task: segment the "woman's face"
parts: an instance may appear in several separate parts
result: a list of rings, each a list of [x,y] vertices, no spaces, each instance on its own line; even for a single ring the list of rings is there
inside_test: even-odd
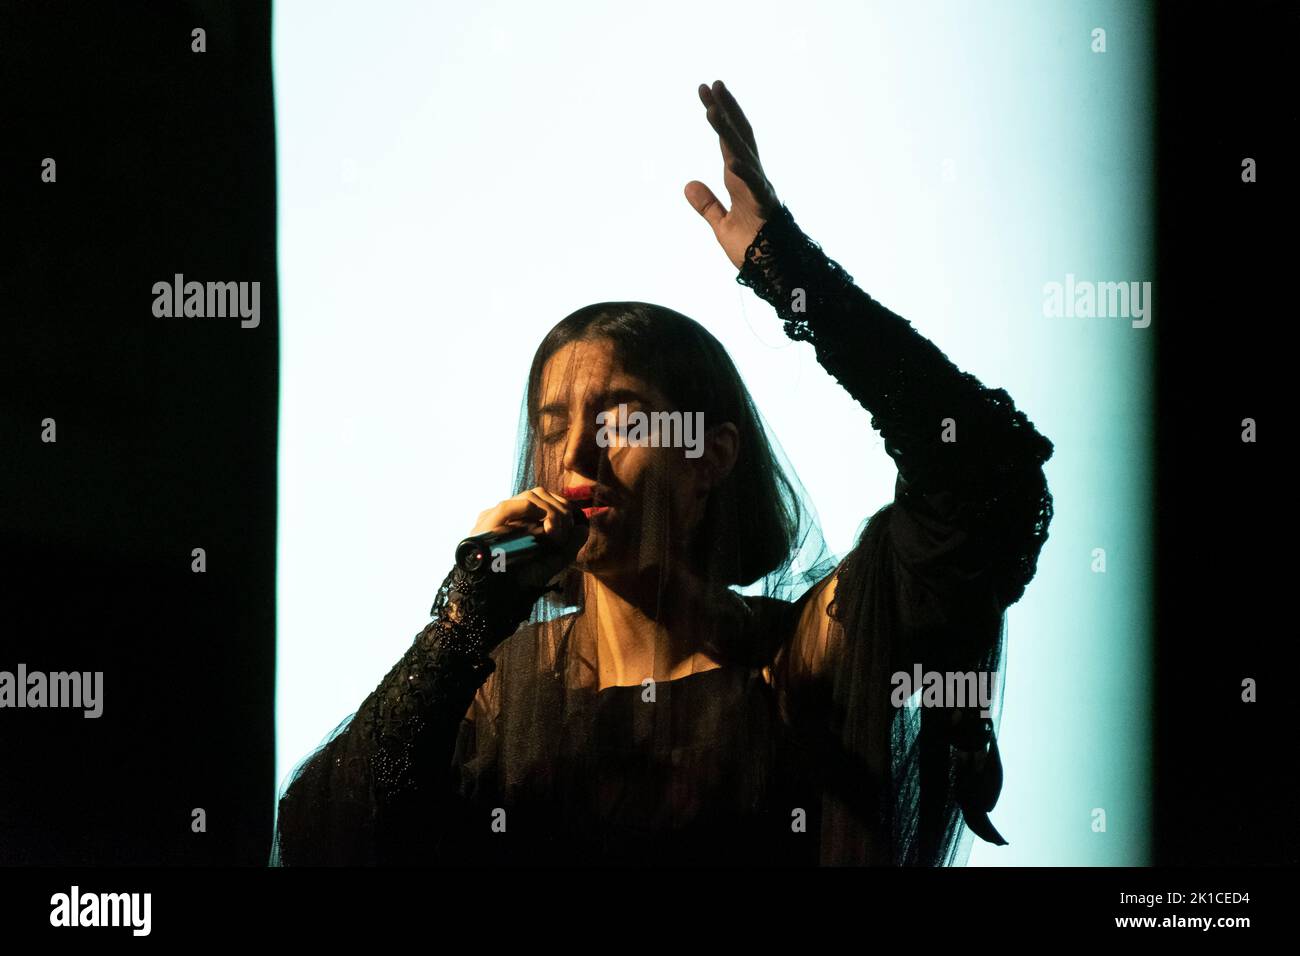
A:
[[[695,457],[688,457],[686,447],[669,447],[665,437],[657,448],[646,442],[629,441],[618,433],[623,410],[634,423],[634,412],[677,411],[697,422],[693,410],[675,410],[657,387],[624,371],[608,339],[575,341],[557,351],[544,365],[536,425],[539,485],[568,498],[581,497],[581,489],[592,488],[596,507],[590,511],[590,534],[577,559],[577,566],[594,574],[634,573],[657,562],[665,549],[680,554],[702,515],[708,491],[721,464],[723,476],[734,461],[735,427],[728,424],[696,439]]]

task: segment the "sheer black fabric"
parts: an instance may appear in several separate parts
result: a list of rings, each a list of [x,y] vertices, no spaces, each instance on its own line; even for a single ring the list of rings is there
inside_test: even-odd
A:
[[[1006,638],[1005,609],[1023,596],[1046,538],[1053,507],[1042,468],[1053,450],[1002,389],[987,389],[897,316],[870,298],[803,233],[783,205],[755,236],[737,279],[773,306],[791,338],[812,343],[819,361],[869,413],[898,469],[894,501],[872,514],[853,549],[841,562],[830,556],[792,470],[777,488],[794,532],[791,551],[777,562],[735,560],[715,543],[741,535],[749,515],[743,493],[725,487],[709,502],[708,535],[690,559],[700,596],[701,664],[681,676],[657,673],[636,684],[614,683],[609,636],[597,632],[603,609],[577,569],[562,575],[552,592],[513,590],[503,578],[448,575],[433,609],[433,619],[358,711],[296,769],[280,799],[272,864],[544,864],[947,865],[964,862],[972,835],[1004,843],[988,816],[1000,793],[1002,768],[995,735],[1001,701],[983,718],[978,707],[897,705],[893,675],[914,670],[990,674],[1001,689]],[[645,559],[669,594],[681,578],[665,538],[668,508],[647,500],[639,514]],[[517,490],[545,484],[531,413],[526,416]],[[692,392],[684,407],[716,407],[714,396]]]

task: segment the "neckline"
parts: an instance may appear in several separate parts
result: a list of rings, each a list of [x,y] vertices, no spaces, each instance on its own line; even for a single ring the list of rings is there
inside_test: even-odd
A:
[[[676,678],[656,681],[656,687],[678,685],[684,682],[725,671],[733,671],[736,665],[723,665],[698,671]],[[599,696],[615,690],[630,691],[638,691],[643,690],[645,685],[639,683],[632,685],[610,685],[596,690],[594,695]]]
[[[571,639],[579,614],[568,614],[569,621],[559,642],[560,646],[553,673],[554,678],[561,678],[569,652]],[[730,673],[746,666],[739,663],[724,663],[718,666],[691,673],[678,678],[657,681],[656,686],[665,685],[670,687],[697,678],[717,672],[725,672]],[[595,700],[613,690],[641,690],[645,684],[639,683],[631,685],[611,685],[601,688],[584,688]],[[729,590],[730,594],[739,599],[746,612],[751,616],[756,612],[745,596]],[[584,689],[566,686],[566,694]],[[752,668],[748,668],[748,674],[752,677],[756,671]]]

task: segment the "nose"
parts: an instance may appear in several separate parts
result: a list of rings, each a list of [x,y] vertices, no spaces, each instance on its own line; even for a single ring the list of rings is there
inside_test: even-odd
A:
[[[565,471],[571,474],[592,478],[597,477],[601,458],[606,450],[601,448],[597,442],[597,429],[592,416],[580,415],[573,417],[566,436],[562,464]]]

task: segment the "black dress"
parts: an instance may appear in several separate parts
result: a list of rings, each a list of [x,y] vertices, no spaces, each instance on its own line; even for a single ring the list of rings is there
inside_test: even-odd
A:
[[[960,859],[966,824],[990,842],[1003,842],[987,817],[1001,789],[1001,765],[991,721],[970,707],[906,709],[891,705],[892,675],[911,669],[1001,672],[1006,608],[1024,593],[1047,535],[1053,505],[1041,467],[1053,450],[1001,389],[989,389],[954,365],[905,321],[871,299],[800,230],[784,205],[757,234],[737,279],[774,306],[791,338],[812,341],[819,361],[869,412],[899,470],[894,501],[873,514],[854,548],[835,571],[835,599],[819,612],[820,585],[793,601],[745,596],[737,619],[748,654],[652,688],[575,686],[568,661],[576,615],[521,625],[540,593],[496,593],[498,575],[474,582],[454,571],[444,582],[429,625],[361,707],[296,771],[280,800],[272,865],[543,864],[707,865],[946,864]],[[816,659],[816,680],[800,680],[799,668]]]

